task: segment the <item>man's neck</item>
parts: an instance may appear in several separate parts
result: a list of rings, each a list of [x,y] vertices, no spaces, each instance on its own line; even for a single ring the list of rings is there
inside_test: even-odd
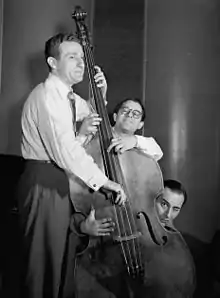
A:
[[[55,76],[57,78],[70,90],[72,90],[72,85],[69,84],[62,78],[54,71],[52,71],[51,74]]]

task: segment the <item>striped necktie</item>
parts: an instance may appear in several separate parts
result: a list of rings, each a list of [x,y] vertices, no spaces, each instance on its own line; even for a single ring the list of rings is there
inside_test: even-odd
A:
[[[67,96],[70,102],[70,106],[72,111],[72,119],[74,132],[76,132],[76,111],[75,100],[75,96],[73,92],[74,91],[70,91],[68,94],[68,96]]]

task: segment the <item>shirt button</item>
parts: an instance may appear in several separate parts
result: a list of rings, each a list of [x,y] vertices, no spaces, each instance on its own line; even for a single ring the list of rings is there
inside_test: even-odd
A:
[[[96,187],[98,185],[94,184],[93,183],[93,187]]]

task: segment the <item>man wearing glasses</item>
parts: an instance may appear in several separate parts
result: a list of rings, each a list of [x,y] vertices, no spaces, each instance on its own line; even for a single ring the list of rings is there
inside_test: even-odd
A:
[[[157,143],[154,138],[150,137],[144,137],[139,135],[135,135],[135,132],[143,127],[145,118],[145,111],[144,107],[142,103],[139,99],[135,98],[126,98],[118,104],[115,108],[113,112],[113,119],[115,123],[113,128],[114,138],[108,150],[115,148],[115,152],[122,153],[127,150],[134,148],[138,148],[143,152],[153,157],[157,161],[161,159],[163,155],[163,153],[160,147]]]

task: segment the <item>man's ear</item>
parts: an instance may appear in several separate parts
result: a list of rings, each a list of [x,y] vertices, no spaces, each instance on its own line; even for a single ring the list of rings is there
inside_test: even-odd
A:
[[[144,124],[144,123],[145,122],[141,121],[138,126],[138,130],[142,128]]]
[[[52,69],[56,69],[57,67],[57,62],[55,58],[53,57],[48,57],[47,60],[47,62]]]
[[[113,118],[114,122],[116,122],[117,114],[115,113],[113,113]]]

